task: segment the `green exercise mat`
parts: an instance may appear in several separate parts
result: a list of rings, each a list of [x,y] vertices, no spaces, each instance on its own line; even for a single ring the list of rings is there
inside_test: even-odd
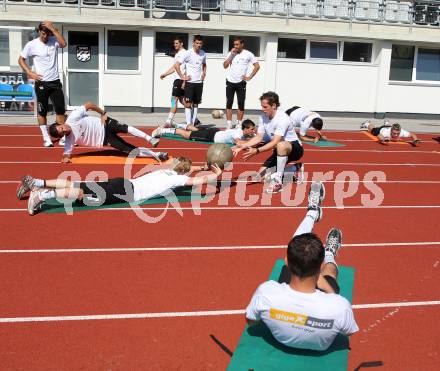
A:
[[[316,143],[312,142],[302,141],[303,144],[305,144],[318,147],[341,147],[346,145],[339,143],[327,140],[321,140]]]
[[[262,323],[252,327],[246,326],[244,331],[236,348],[227,370],[230,371],[244,371],[253,370],[258,371],[275,370],[273,371],[288,370],[324,371],[322,370],[341,371],[347,369],[349,345],[348,338],[342,335],[337,336],[329,350],[323,351],[302,350],[287,347],[279,343],[275,340],[267,326]],[[354,281],[354,269],[350,267],[339,266],[338,282],[341,290],[340,294],[346,298],[351,302],[352,298],[352,292]],[[276,262],[269,279],[277,281],[285,261],[279,258]]]

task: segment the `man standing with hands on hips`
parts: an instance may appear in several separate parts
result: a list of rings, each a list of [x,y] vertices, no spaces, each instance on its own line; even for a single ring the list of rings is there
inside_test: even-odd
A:
[[[61,82],[59,78],[58,65],[58,48],[64,48],[67,44],[63,36],[54,26],[51,22],[46,20],[40,23],[37,28],[39,37],[27,43],[23,49],[19,58],[18,63],[29,78],[35,80],[35,92],[37,100],[38,110],[38,122],[44,141],[44,147],[52,147],[53,145],[48,133],[47,124],[47,119],[48,101],[50,97],[56,113],[56,120],[59,125],[65,123],[65,104],[64,95]],[[25,62],[28,57],[34,57],[35,72]]]
[[[232,128],[232,109],[235,93],[237,96],[237,102],[238,106],[237,115],[237,121],[236,125],[240,126],[243,121],[246,92],[246,83],[253,78],[260,68],[259,64],[253,53],[245,49],[244,48],[244,40],[240,37],[234,37],[233,46],[226,59],[223,63],[223,67],[227,69],[226,76],[226,106],[227,128],[228,129]],[[253,64],[254,68],[249,76],[246,76],[249,64]]]

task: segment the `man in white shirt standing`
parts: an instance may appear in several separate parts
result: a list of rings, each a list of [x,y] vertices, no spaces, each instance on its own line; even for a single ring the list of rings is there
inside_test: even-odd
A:
[[[182,37],[179,36],[174,38],[173,43],[175,53],[173,66],[170,67],[167,71],[160,75],[160,78],[163,79],[167,76],[173,74],[174,80],[172,90],[171,105],[167,120],[166,121],[166,126],[170,126],[173,120],[178,108],[178,104],[179,100],[182,104],[184,104],[183,100],[184,96],[184,89],[185,83],[176,72],[174,65],[178,61],[181,56],[181,54],[186,52],[183,41]],[[185,65],[182,65],[183,74],[184,76],[186,72]]]
[[[294,129],[289,117],[283,110],[279,109],[280,104],[278,95],[274,92],[269,92],[263,93],[260,99],[262,110],[264,114],[260,117],[260,123],[257,131],[257,135],[244,144],[238,145],[233,148],[234,156],[243,149],[247,149],[247,153],[243,155],[244,161],[261,152],[272,151],[272,153],[263,164],[258,171],[261,176],[265,174],[267,170],[276,167],[276,172],[272,174],[270,184],[266,191],[268,193],[276,193],[282,190],[283,184],[282,182],[286,164],[293,161],[297,161],[302,158],[304,151],[301,143]],[[298,163],[297,170],[303,171],[302,164]],[[266,143],[262,146],[257,148],[252,148],[262,142]]]
[[[350,302],[339,294],[339,287],[337,283],[338,267],[335,259],[341,246],[342,235],[340,229],[334,228],[329,231],[325,248],[317,235],[311,232],[315,222],[320,220],[322,216],[321,203],[325,195],[325,190],[323,184],[319,182],[314,182],[311,187],[309,195],[309,207],[306,215],[287,247],[287,266],[284,266],[280,276],[279,282],[268,281],[260,285],[254,294],[246,310],[246,318],[249,324],[253,325],[259,321],[263,321],[267,326],[277,341],[289,347],[322,351],[327,350],[338,334],[349,336],[359,330],[355,320]]]
[[[150,136],[142,131],[132,126],[120,123],[116,120],[108,117],[106,112],[92,102],[87,102],[83,105],[71,112],[64,124],[60,125],[56,123],[52,124],[49,129],[50,135],[55,138],[66,137],[62,162],[69,163],[74,145],[77,144],[82,146],[101,147],[109,145],[123,152],[128,153],[138,148],[122,139],[118,134],[123,133],[128,133],[132,135],[146,140],[155,147],[159,144],[159,140]],[[146,148],[139,147],[140,156],[147,157],[153,157],[159,160],[166,160],[168,156],[166,152],[153,152]],[[89,116],[87,112],[90,110],[97,112],[101,117]]]
[[[67,45],[65,39],[50,21],[42,21],[38,27],[39,37],[27,43],[23,49],[19,58],[18,63],[29,78],[35,80],[35,92],[37,100],[38,122],[44,141],[44,147],[54,147],[48,134],[47,125],[47,118],[48,102],[50,97],[55,110],[57,123],[62,124],[65,120],[65,103],[62,85],[59,77],[58,64],[58,49],[63,48]],[[32,71],[25,61],[29,57],[33,57],[35,71]]]
[[[235,37],[233,41],[233,47],[227,56],[226,60],[223,63],[223,67],[227,69],[226,76],[226,107],[227,129],[232,128],[232,109],[235,93],[237,96],[237,102],[238,106],[237,115],[237,125],[239,126],[243,120],[246,94],[246,89],[247,81],[250,81],[256,74],[259,70],[260,66],[254,54],[244,48],[244,40],[240,37]],[[252,71],[248,77],[247,75],[248,68],[251,63],[254,66]]]
[[[201,49],[203,45],[203,37],[195,34],[193,42],[193,47],[189,50],[179,55],[175,64],[175,69],[181,80],[185,81],[185,110],[186,126],[194,125],[197,119],[198,107],[202,100],[203,85],[206,75],[206,53]],[[182,64],[186,66],[186,75],[181,69]]]
[[[401,128],[401,125],[397,123],[391,125],[388,121],[383,125],[379,127],[376,127],[368,121],[361,124],[361,129],[370,131],[369,132],[378,138],[380,144],[385,144],[390,141],[397,142],[401,140],[401,138],[411,138],[413,142],[410,142],[413,146],[417,146],[420,142],[420,141],[415,134],[405,130]]]
[[[318,113],[311,111],[305,109],[298,106],[295,106],[285,111],[289,116],[291,120],[294,127],[299,129],[299,138],[303,141],[313,142],[316,143],[320,140],[326,140],[326,136],[322,135],[321,130],[323,126],[323,121],[321,117]],[[311,127],[317,131],[317,137],[312,137],[306,136],[307,132]]]

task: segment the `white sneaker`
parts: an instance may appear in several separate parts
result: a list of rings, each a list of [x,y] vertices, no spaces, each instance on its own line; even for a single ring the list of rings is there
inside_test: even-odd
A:
[[[360,129],[364,130],[368,130],[369,124],[370,126],[370,121],[366,121],[364,122],[360,125]]]
[[[281,191],[283,187],[283,185],[281,179],[275,174],[272,175],[269,186],[266,190],[266,193],[271,194],[277,193]]]
[[[19,200],[23,199],[24,195],[30,191],[34,189],[35,183],[34,179],[33,177],[29,175],[25,175],[22,179],[17,189],[17,194],[16,192],[17,197]]]
[[[163,132],[163,128],[162,126],[158,126],[155,130],[154,129],[151,135],[153,138],[157,138],[161,137]]]
[[[44,147],[48,148],[53,147],[53,144],[51,140],[50,139],[48,140],[44,140]]]
[[[387,120],[386,119],[383,123],[383,126],[390,127],[392,126],[391,122]]]
[[[317,223],[322,217],[323,213],[321,205],[322,202],[325,197],[325,188],[323,183],[321,182],[317,181],[313,182],[310,188],[308,198],[308,210],[313,210],[318,212],[318,214],[315,220]]]
[[[336,228],[332,228],[329,232],[327,236],[325,247],[325,252],[329,252],[330,253],[336,258],[338,254],[339,249],[341,248],[342,242],[342,233],[340,229]]]
[[[64,146],[65,144],[65,136],[64,136],[59,140],[58,145],[60,146]]]
[[[299,162],[295,164],[296,168],[295,175],[295,183],[298,184],[302,184],[304,181],[304,166],[302,162]]]
[[[33,190],[30,195],[28,201],[28,212],[30,215],[34,215],[40,208],[44,201],[41,196],[42,194],[45,190],[43,189],[39,189],[37,190]]]
[[[160,141],[160,140],[153,136],[152,137],[149,141],[150,143],[154,148],[157,147]]]

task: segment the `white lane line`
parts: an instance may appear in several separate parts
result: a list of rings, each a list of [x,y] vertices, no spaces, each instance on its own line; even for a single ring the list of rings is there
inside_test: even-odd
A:
[[[0,254],[25,254],[32,253],[36,254],[55,253],[93,253],[97,252],[101,253],[118,252],[157,252],[172,251],[176,252],[187,251],[208,251],[251,250],[278,249],[286,249],[286,245],[252,245],[250,246],[211,246],[189,247],[156,247],[134,248],[76,248],[70,249],[66,248],[62,249],[16,249],[0,250]],[[440,246],[440,241],[434,242],[403,242],[391,243],[344,243],[343,248],[352,247],[395,247],[408,246],[412,247],[417,246],[425,246],[429,247],[436,246]]]
[[[214,310],[202,311],[180,312],[162,312],[115,314],[82,315],[62,316],[22,317],[18,317],[0,318],[0,323],[14,323],[37,322],[51,322],[74,321],[101,320],[135,319],[158,318],[196,317],[215,316],[244,315],[245,311],[243,308],[238,310]],[[371,309],[395,307],[406,307],[429,306],[433,306],[440,305],[440,300],[434,301],[401,302],[389,303],[355,304],[351,307],[356,310],[359,309]]]
[[[393,184],[440,184],[440,179],[439,181],[433,180],[389,180],[381,181],[383,180],[373,181],[363,181],[365,180],[354,181],[348,180],[350,181],[334,180],[326,180],[325,183],[341,183],[346,184],[344,183],[371,184],[387,184],[385,183]],[[0,180],[0,184],[16,184],[21,183],[21,180]],[[235,180],[234,183],[245,183],[254,184],[246,180]],[[312,183],[312,180],[307,180],[303,183]],[[229,181],[225,180],[219,182],[225,183],[229,183]]]

